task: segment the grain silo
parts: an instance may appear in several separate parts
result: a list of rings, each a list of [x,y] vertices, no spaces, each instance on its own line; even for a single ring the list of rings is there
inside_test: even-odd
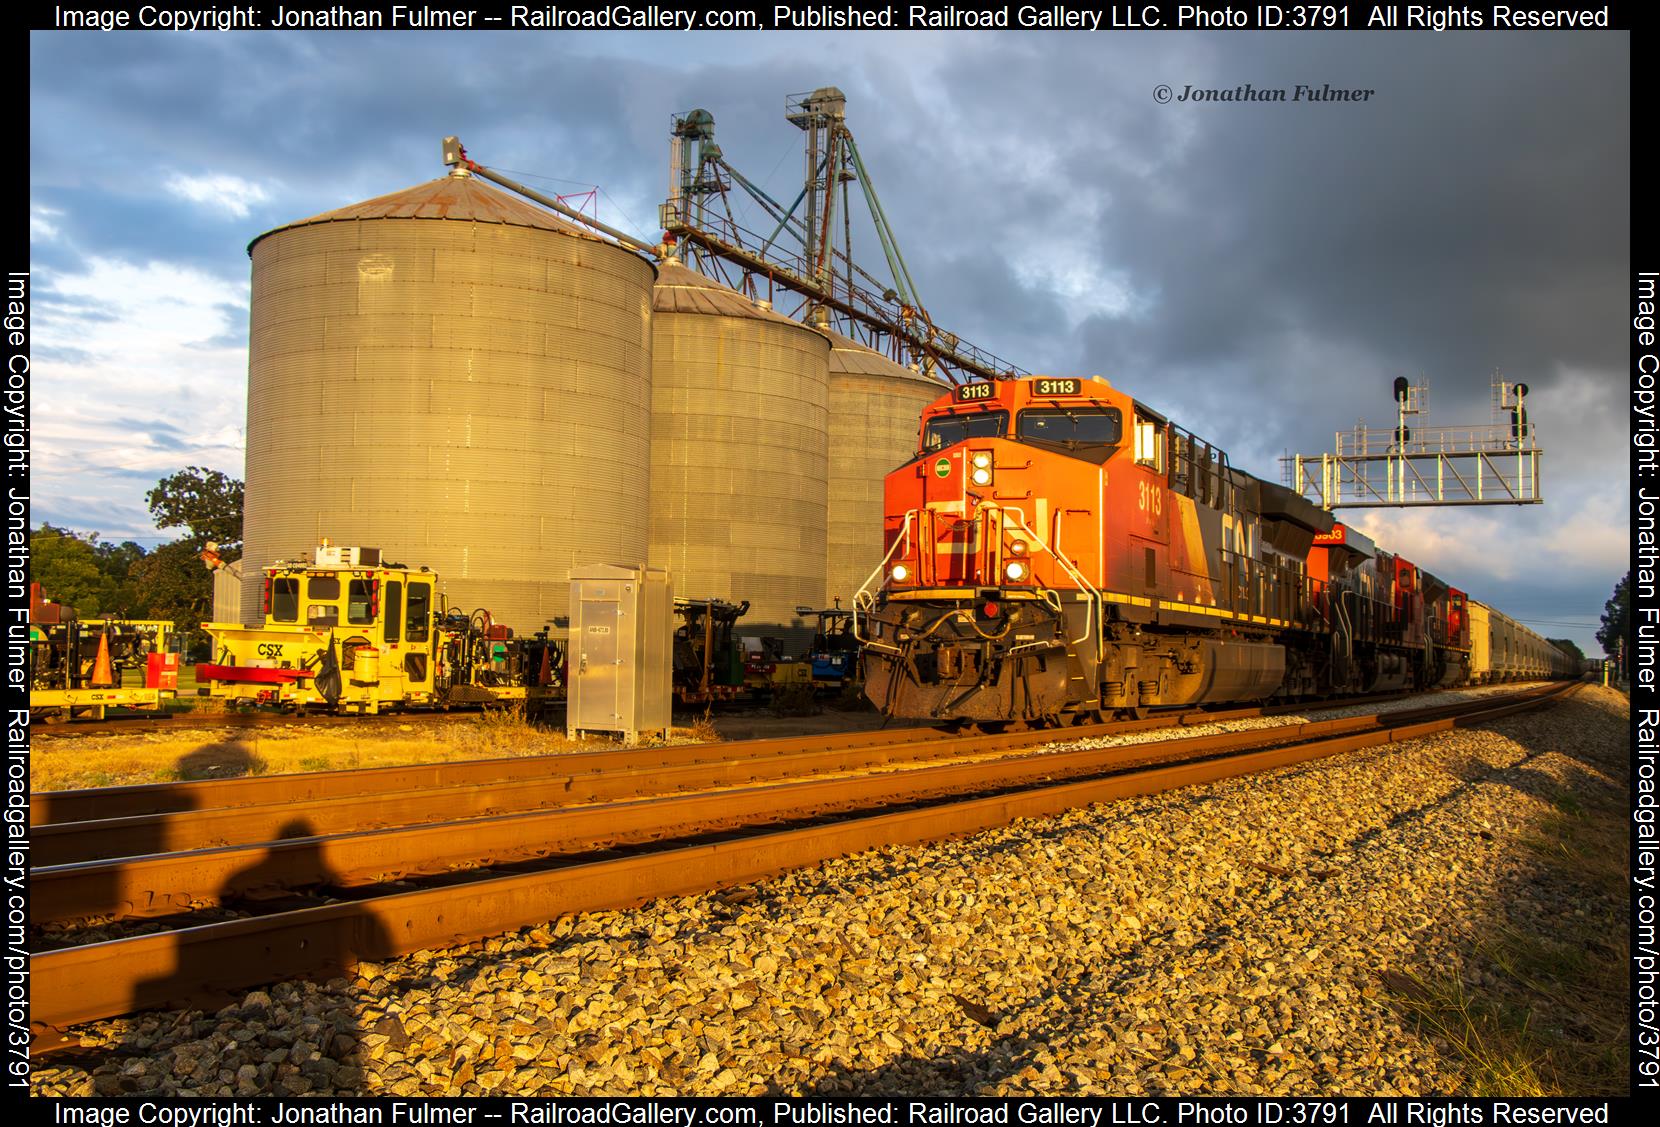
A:
[[[663,261],[654,294],[650,535],[652,564],[669,568],[677,595],[750,601],[751,609],[738,626],[742,634],[800,634],[796,606],[819,607],[825,592],[827,475],[828,341],[824,334],[755,304],[741,294],[670,260]]]
[[[247,443],[244,618],[258,618],[260,567],[277,558],[307,558],[320,539],[382,548],[385,558],[436,570],[452,607],[489,609],[497,619],[527,633],[566,613],[572,564],[645,559],[651,392],[651,290],[655,269],[646,259],[458,171],[450,176],[278,228],[254,239]]]
[[[832,350],[829,360],[829,475],[827,535],[827,606],[852,607],[852,597],[881,562],[883,553],[883,492],[885,475],[916,455],[922,409],[950,389],[945,383],[911,370],[840,334],[831,333]]]

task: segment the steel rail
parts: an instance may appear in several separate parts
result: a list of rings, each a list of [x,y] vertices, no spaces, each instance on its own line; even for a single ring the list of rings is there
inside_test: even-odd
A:
[[[941,748],[940,755],[979,755],[966,762],[824,780],[796,781],[683,795],[334,836],[311,836],[237,847],[197,850],[116,861],[37,868],[31,872],[31,919],[34,924],[63,923],[107,915],[141,919],[172,915],[261,893],[319,886],[340,888],[551,857],[719,831],[1042,782],[1346,733],[1384,732],[1403,723],[1455,722],[1458,715],[1480,707],[1462,703],[1394,715],[1387,725],[1378,717],[1357,717],[1164,741],[984,759],[1005,749],[984,736]]]
[[[815,737],[784,737],[460,761],[151,784],[36,793],[31,796],[31,824],[38,826],[220,808],[283,804],[343,796],[353,796],[547,777],[556,772],[599,772],[619,769],[665,767],[726,758],[756,758],[787,754],[811,747],[854,747],[889,742],[901,735],[914,740],[950,737],[942,728],[901,728],[839,733]]]
[[[43,1046],[75,1024],[156,1007],[211,1004],[231,993],[281,978],[341,972],[364,960],[380,960],[419,950],[453,946],[578,912],[630,907],[657,897],[689,894],[753,881],[867,849],[959,836],[1078,806],[1259,772],[1340,753],[1375,740],[1376,732],[987,797],[600,861],[534,873],[100,943],[30,956],[34,992],[31,1022]],[[1465,725],[1490,721],[1539,705],[1555,695],[1505,703],[1462,718]],[[1448,726],[1436,721],[1388,731],[1392,739],[1410,739]]]
[[[1271,709],[1252,708],[1222,713],[1188,713],[1148,719],[955,738],[937,729],[902,729],[892,735],[880,732],[606,752],[413,768],[378,768],[365,786],[362,771],[289,776],[293,784],[280,789],[284,801],[44,825],[33,831],[34,864],[48,866],[329,835],[522,812],[630,797],[750,783],[767,779],[861,769],[898,761],[913,761],[987,749],[1007,749],[1199,722],[1258,716]],[[424,779],[429,785],[380,792],[372,784]],[[482,776],[489,782],[441,784],[438,777],[456,780]],[[299,797],[314,787],[329,791],[320,797]],[[503,781],[492,776],[497,770],[517,776]]]
[[[758,758],[832,746],[855,747],[886,742],[895,736],[950,738],[949,730],[929,727],[900,727],[802,737],[770,737],[761,739],[478,760],[107,787],[34,793],[31,797],[30,824],[37,826],[236,806],[273,805],[344,795],[354,795],[545,777],[552,763],[575,770],[603,771],[629,766],[670,766],[719,758]],[[1108,734],[1339,707],[1398,698],[1385,696],[1270,705],[1215,711],[1193,709],[1156,714],[1140,720],[1112,721],[1039,732],[1082,734]]]
[[[666,757],[621,753],[506,761],[510,764],[531,764],[518,779],[387,791],[351,792],[281,802],[44,825],[33,831],[34,863],[42,867],[234,845],[262,844],[287,839],[477,818],[648,795],[744,784],[796,775],[859,769],[899,760],[928,759],[969,749],[1029,746],[1055,742],[1054,731],[951,738],[933,729],[911,738],[769,742],[763,750],[745,747],[754,740],[722,745],[686,745],[683,754]],[[1065,730],[1071,739],[1103,734],[1087,726]]]

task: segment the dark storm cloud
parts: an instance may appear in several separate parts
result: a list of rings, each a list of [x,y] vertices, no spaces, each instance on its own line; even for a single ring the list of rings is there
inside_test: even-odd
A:
[[[1496,366],[1548,393],[1559,366],[1617,371],[1624,362],[1618,326],[1628,255],[1628,60],[1620,38],[1546,40],[1521,36],[1445,39],[1330,36],[1177,39],[1167,49],[1140,53],[1101,51],[1089,39],[1054,39],[997,54],[999,82],[983,82],[972,65],[940,71],[941,96],[965,127],[912,137],[911,174],[924,170],[979,200],[989,222],[971,234],[981,257],[994,259],[1072,215],[1086,220],[1072,234],[1077,261],[1122,273],[1136,301],[1124,312],[1091,314],[1074,340],[1075,361],[1226,419],[1246,405],[1287,404],[1264,420],[1278,439],[1307,441],[1350,422],[1361,405],[1388,411],[1387,376],[1427,374],[1438,410],[1486,418],[1487,374]],[[1298,82],[1374,88],[1378,96],[1364,104],[1155,104],[1154,83],[1215,88],[1291,86]],[[940,225],[963,217],[916,211],[907,230],[949,240]],[[1011,98],[1010,90],[1041,90],[1051,98]],[[953,274],[973,289],[986,273]]]

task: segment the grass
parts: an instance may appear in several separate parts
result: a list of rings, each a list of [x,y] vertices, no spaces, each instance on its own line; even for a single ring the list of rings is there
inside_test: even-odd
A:
[[[565,754],[607,746],[597,741],[568,740],[562,731],[531,723],[519,708],[441,717],[414,714],[341,727],[308,727],[303,720],[272,728],[238,728],[228,725],[187,732],[135,731],[131,734],[40,740],[31,749],[31,789],[43,791],[266,774],[282,774],[494,758]],[[694,724],[693,729],[677,728],[672,734],[679,739],[715,739],[712,724]]]
[[[718,731],[714,723],[711,709],[707,706],[702,715],[691,723],[687,730],[689,734],[695,741],[704,743],[719,742],[725,739]]]
[[[1448,1043],[1464,1061],[1473,1096],[1554,1096],[1629,1093],[1629,937],[1621,919],[1627,882],[1627,829],[1622,810],[1611,802],[1563,793],[1553,796],[1553,810],[1520,842],[1537,860],[1535,879],[1580,891],[1578,903],[1588,914],[1567,941],[1506,925],[1491,929],[1475,948],[1470,962],[1487,976],[1478,989],[1457,975],[1431,978],[1387,972],[1382,982],[1422,1026]]]

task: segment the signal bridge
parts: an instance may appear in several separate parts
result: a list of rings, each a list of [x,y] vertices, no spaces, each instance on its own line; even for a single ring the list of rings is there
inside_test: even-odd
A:
[[[1426,426],[1420,421],[1427,416],[1428,384],[1411,384],[1403,377],[1395,380],[1396,421],[1393,427],[1377,427],[1358,422],[1351,432],[1335,434],[1335,453],[1283,456],[1284,484],[1328,510],[1339,508],[1541,504],[1541,466],[1543,451],[1528,411],[1526,383],[1509,383],[1495,373],[1492,383],[1492,422],[1476,426]]]

